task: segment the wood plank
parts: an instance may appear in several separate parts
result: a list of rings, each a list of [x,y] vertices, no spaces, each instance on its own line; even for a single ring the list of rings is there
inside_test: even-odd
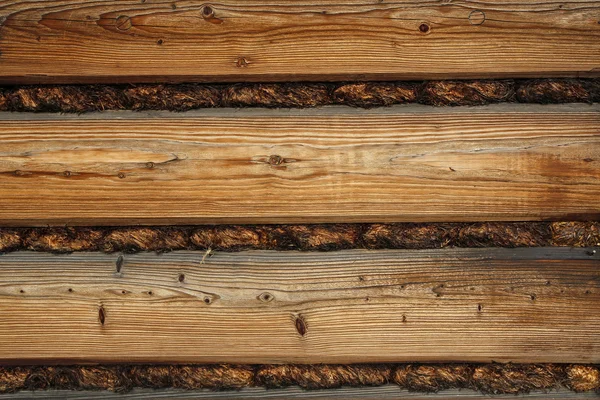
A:
[[[273,400],[298,399],[309,399],[313,400],[326,399],[371,400],[399,399],[422,400],[439,400],[443,399],[470,400],[509,399],[513,400],[528,399],[560,400],[573,399],[598,399],[598,395],[594,393],[577,393],[565,390],[561,390],[549,392],[534,392],[524,395],[486,395],[468,390],[447,390],[436,393],[418,393],[402,390],[393,385],[379,387],[344,388],[314,391],[308,391],[297,388],[277,389],[249,388],[234,392],[229,391],[223,392],[172,390],[135,390],[129,393],[96,392],[86,391],[82,392],[61,390],[57,391],[48,391],[22,392],[0,395],[0,399],[60,399],[79,400],[92,399],[115,400],[150,399],[200,399],[204,400],[223,399],[269,399]]]
[[[526,249],[470,249],[351,251],[316,253],[259,251],[215,254],[205,258],[203,252],[182,251],[159,255],[146,253],[120,256],[97,253],[76,253],[69,255],[21,252],[0,255],[0,362],[7,364],[66,364],[96,362],[267,363],[445,362],[600,362],[600,251],[562,248],[534,248]]]
[[[337,107],[312,110],[204,110],[181,114],[116,112],[81,116],[0,114],[0,223],[6,225],[97,225],[241,223],[394,222],[430,222],[563,219],[600,219],[600,105],[527,106],[506,104],[478,108],[444,109],[410,105],[368,111]]]
[[[425,79],[467,77],[596,76],[600,75],[600,1],[568,0],[557,2],[534,0],[473,2],[467,1],[427,2],[412,0],[389,2],[320,0],[311,2],[296,2],[235,0],[216,3],[200,3],[191,1],[135,0],[109,1],[77,0],[43,0],[29,1],[1,0],[0,83],[28,82],[123,82],[169,80],[221,81],[375,79]]]

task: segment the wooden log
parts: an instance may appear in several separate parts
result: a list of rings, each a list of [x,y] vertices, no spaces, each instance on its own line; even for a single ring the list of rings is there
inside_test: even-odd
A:
[[[600,75],[600,54],[598,50],[600,1],[565,0],[560,3],[525,0],[509,3],[499,0],[480,3],[461,1],[424,3],[416,0],[392,3],[322,0],[310,3],[268,1],[260,3],[243,0],[201,4],[189,1],[124,1],[58,0],[16,1],[2,0],[0,4],[0,83],[78,82],[189,81],[329,80],[350,79],[424,79],[465,77],[596,76]]]
[[[323,253],[255,251],[233,253],[176,252],[164,254],[109,255],[100,253],[76,253],[69,255],[53,255],[46,253],[19,252],[0,255],[0,361],[4,364],[64,364],[98,362],[271,363],[444,362],[600,362],[600,253],[594,249],[536,248],[528,249],[467,249],[363,251],[357,250]]]
[[[479,108],[444,109],[413,105],[366,111],[337,107],[312,110],[201,110],[183,114],[114,112],[80,116],[17,114],[0,114],[0,223],[6,225],[96,225],[242,223],[398,222],[431,222],[566,219],[600,219],[600,105],[525,106],[505,104]]]

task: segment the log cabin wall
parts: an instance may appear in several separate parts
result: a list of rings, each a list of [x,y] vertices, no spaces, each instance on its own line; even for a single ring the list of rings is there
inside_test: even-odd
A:
[[[396,1],[299,2],[283,1],[204,3],[189,1],[0,0],[0,398],[338,398],[483,399],[489,396],[570,399],[599,398],[600,377],[600,2],[596,1]]]

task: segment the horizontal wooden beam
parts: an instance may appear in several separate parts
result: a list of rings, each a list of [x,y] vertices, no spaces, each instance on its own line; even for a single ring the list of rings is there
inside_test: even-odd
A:
[[[203,110],[180,114],[116,112],[75,116],[0,113],[0,225],[96,225],[245,223],[394,222],[427,222],[568,219],[600,219],[600,105],[502,105],[478,108],[444,109],[413,105],[374,110],[360,110],[336,107],[312,110]]]
[[[317,253],[256,251],[233,253],[176,252],[164,254],[109,255],[100,253],[77,253],[69,255],[23,252],[0,255],[0,362],[7,364],[65,364],[95,362],[276,363],[433,362],[600,362],[600,252],[590,249],[534,248],[530,249],[447,249],[412,251],[349,251]]]
[[[14,1],[2,0],[0,4],[0,83],[124,82],[165,80],[172,81],[219,81],[379,79],[421,79],[475,77],[576,76],[600,76],[600,55],[597,44],[600,39],[600,1],[565,0],[558,4],[536,0],[473,2],[431,2],[411,1],[378,3],[354,0],[343,3],[332,0],[321,0],[309,3],[267,1],[258,3],[247,0],[228,1],[211,4],[187,1],[127,1],[58,0]]]

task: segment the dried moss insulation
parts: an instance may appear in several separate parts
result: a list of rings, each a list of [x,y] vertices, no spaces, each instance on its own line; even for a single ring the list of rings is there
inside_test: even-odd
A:
[[[0,393],[11,393],[23,390],[103,390],[123,392],[136,388],[160,389],[169,388],[187,389],[236,390],[249,387],[283,388],[295,385],[308,390],[338,388],[344,386],[356,387],[395,384],[403,389],[419,392],[435,392],[447,389],[470,389],[489,394],[516,394],[565,388],[578,392],[600,391],[600,370],[594,365],[510,364],[357,364],[353,365],[137,365],[22,367],[0,367]]]
[[[600,222],[525,222],[503,223],[492,222],[488,223],[429,223],[292,225],[243,225],[140,227],[95,227],[0,228],[0,253],[23,250],[65,253],[85,251],[118,252],[132,253],[144,251],[163,252],[178,250],[213,250],[217,251],[270,250],[331,251],[346,249],[431,249],[447,247],[479,248],[488,247],[503,247],[507,248],[556,246],[561,247],[589,247],[600,246]]]
[[[230,107],[305,108],[336,104],[367,108],[409,103],[417,103],[438,106],[470,106],[509,102],[545,104],[549,103],[600,102],[600,79],[544,79],[540,80],[482,80],[460,81],[394,82],[317,83],[267,83],[216,85],[198,84],[175,84],[113,85],[20,86],[0,88],[0,111],[81,113],[94,111],[117,110],[159,110],[182,111],[205,108]]]

